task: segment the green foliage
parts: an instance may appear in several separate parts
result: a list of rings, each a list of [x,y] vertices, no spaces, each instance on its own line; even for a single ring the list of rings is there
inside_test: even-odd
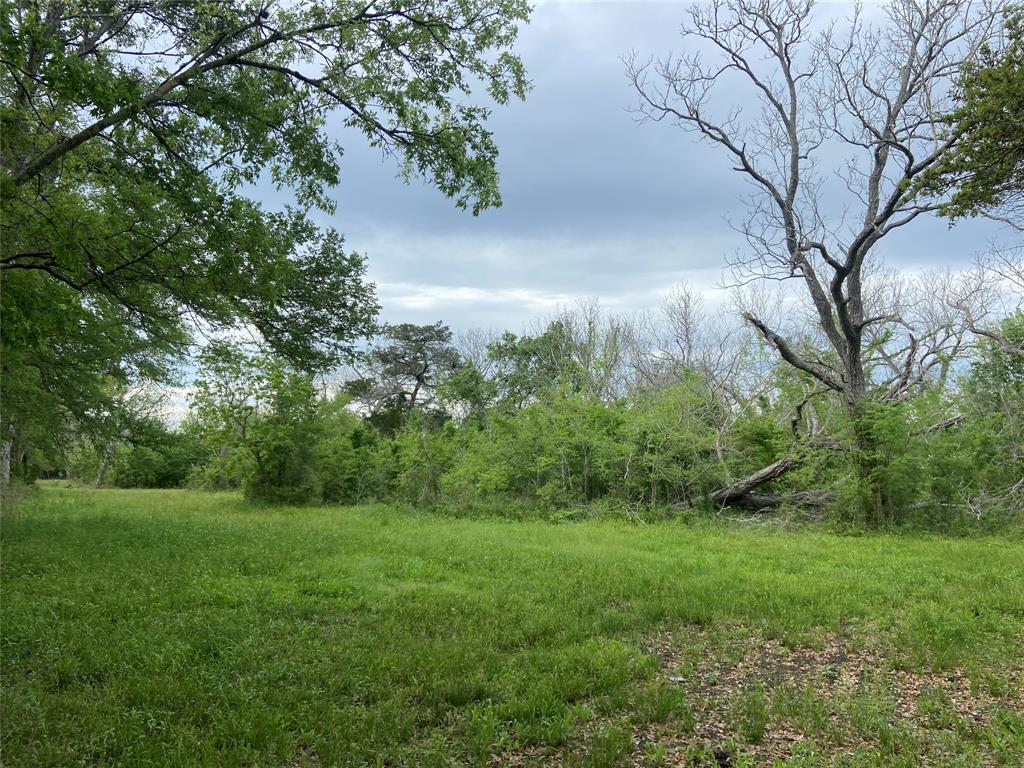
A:
[[[82,152],[104,144],[92,140],[103,128],[112,130],[111,148],[122,162],[190,181],[214,168],[234,187],[268,171],[276,184],[293,187],[302,199],[326,206],[325,187],[337,183],[339,147],[328,126],[340,123],[375,145],[395,151],[409,174],[423,175],[460,205],[478,209],[499,203],[494,165],[496,149],[484,123],[490,111],[461,99],[476,89],[500,105],[525,94],[527,84],[521,62],[508,51],[529,8],[518,0],[402,3],[382,6],[334,0],[330,3],[141,5],[116,9],[112,16],[48,13],[43,5],[4,15],[3,57],[10,70],[3,87],[3,163],[11,184],[22,185]],[[181,61],[173,77],[148,55],[147,43],[157,38],[165,55]],[[62,124],[60,135],[46,132],[50,120]]]
[[[849,510],[848,517],[856,517],[859,509],[875,510],[878,516],[865,522],[880,524],[912,525],[951,532],[983,517],[996,522],[1019,516],[1024,506],[1020,480],[1024,475],[1024,359],[993,340],[982,340],[968,373],[954,390],[929,389],[912,398],[894,402],[863,404],[857,417],[840,426],[840,433],[861,429],[861,453],[854,452],[837,487],[840,509]],[[1024,317],[1019,313],[1004,320],[998,331],[1011,343],[1024,343]],[[835,463],[832,457],[819,454],[816,460]]]
[[[355,504],[387,496],[390,482],[390,463],[386,454],[386,441],[371,425],[350,410],[348,398],[340,396],[328,401],[321,401],[318,418],[321,438],[316,448],[316,461],[320,498],[327,503]]]
[[[628,424],[626,428],[630,450],[623,476],[624,493],[627,497],[653,506],[659,503],[696,504],[728,479],[727,468],[719,458],[722,437],[717,428],[719,411],[723,408],[698,376],[690,376],[683,383],[640,397],[627,415]]]
[[[368,375],[347,383],[347,391],[356,398],[369,414],[372,423],[386,431],[396,431],[411,412],[429,413],[443,419],[435,400],[438,385],[459,368],[461,363],[458,353],[452,346],[452,331],[446,326],[440,322],[428,325],[402,324],[385,326],[378,341],[361,359],[368,369]]]
[[[948,117],[956,140],[951,151],[923,176],[921,188],[933,194],[952,191],[952,198],[940,211],[953,218],[994,212],[1008,208],[1012,213],[1021,213],[1024,202],[1024,135],[1019,122],[1024,111],[1024,8],[1018,3],[1011,3],[1005,9],[1005,45],[998,50],[986,49],[968,67],[959,81],[959,106]]]
[[[591,503],[606,497],[649,506],[671,503],[697,503],[726,477],[726,468],[716,452],[715,416],[719,406],[696,376],[685,383],[629,400],[603,402],[563,387],[548,387],[522,408],[511,410],[506,403],[498,406],[488,414],[485,427],[463,428],[453,467],[442,486],[455,499],[492,495],[531,498],[546,509]]]
[[[855,414],[843,414],[837,423],[838,451],[830,445],[808,450],[805,454],[806,472],[792,479],[797,482],[829,487],[835,495],[834,518],[858,525],[923,527],[951,532],[967,526],[972,515],[969,502],[979,492],[978,454],[973,443],[980,426],[960,416],[961,400],[950,400],[948,394],[934,388],[906,401],[863,402]]]
[[[525,336],[519,337],[510,332],[505,332],[500,339],[488,345],[488,353],[495,366],[494,380],[499,403],[510,409],[520,408],[545,391],[551,389],[559,389],[576,395],[587,390],[586,383],[587,373],[573,356],[573,341],[569,336],[564,322],[555,321],[541,335],[534,337]]]
[[[312,500],[316,492],[314,458],[321,431],[317,407],[317,392],[310,377],[290,369],[281,359],[259,352],[253,353],[223,342],[213,342],[200,355],[200,369],[192,402],[192,415],[214,466],[227,476],[236,476],[248,497],[268,501],[299,503]]]
[[[1002,506],[1008,511],[1024,507],[1024,485],[1016,481],[1024,477],[1024,355],[1015,354],[994,340],[984,339],[969,373],[961,384],[964,424],[967,440],[964,460],[970,462],[977,479],[978,490],[988,503]],[[1004,320],[998,329],[1004,340],[1020,349],[1024,349],[1024,312],[1018,312]]]
[[[1020,525],[1024,474],[1024,362],[1001,342],[983,343],[958,387],[929,386],[902,400],[864,401],[856,411],[787,370],[776,375],[774,389],[736,403],[696,370],[677,370],[672,383],[636,389],[624,398],[603,399],[558,374],[539,387],[510,388],[508,361],[536,342],[505,336],[479,364],[461,363],[445,326],[435,325],[394,328],[370,356],[380,364],[373,377],[351,382],[333,399],[319,395],[310,379],[276,356],[213,343],[204,352],[191,415],[181,432],[145,428],[146,420],[111,413],[93,423],[107,425],[71,446],[64,463],[80,481],[135,485],[175,485],[190,466],[194,485],[212,489],[244,488],[251,497],[271,500],[351,504],[380,499],[449,510],[450,514],[565,519],[619,517],[650,520],[715,513],[711,494],[786,457],[795,468],[764,487],[751,505],[781,506],[785,514],[826,518],[839,526],[923,528],[951,532]],[[1024,337],[1024,320],[1013,315],[1000,326],[999,338],[1012,344]],[[372,409],[374,391],[393,406]],[[599,381],[599,369],[575,379]]]
[[[535,498],[542,506],[555,507],[593,500],[609,492],[621,477],[627,453],[625,447],[618,440],[623,421],[622,408],[593,401],[579,395],[550,390],[536,401],[513,413],[500,409],[491,414],[486,430],[468,430],[456,464],[445,486],[458,497],[470,493],[520,495]]]
[[[123,488],[172,488],[184,486],[203,455],[203,447],[196,434],[183,430],[169,430],[162,422],[154,421],[150,434],[136,438],[134,442],[119,444],[114,450],[107,476],[108,483]]]
[[[393,466],[393,493],[397,498],[416,504],[429,506],[438,502],[440,498],[442,477],[450,469],[454,446],[454,429],[449,423],[440,429],[432,429],[428,420],[418,414],[413,414],[395,435],[390,447]]]
[[[490,106],[524,96],[528,87],[522,64],[510,49],[530,8],[519,0],[484,0],[381,3],[293,2],[90,4],[7,4],[0,20],[0,203],[0,284],[3,438],[51,455],[109,400],[109,386],[173,380],[172,363],[186,351],[196,327],[220,329],[242,325],[255,329],[274,352],[302,370],[323,370],[351,356],[355,342],[371,332],[377,308],[362,256],[346,251],[341,234],[315,226],[309,209],[334,210],[330,189],[339,183],[343,144],[363,140],[398,159],[403,175],[424,177],[460,207],[478,211],[500,204],[494,142],[486,126]],[[289,207],[269,212],[242,194],[262,177],[291,193]]]
[[[488,409],[497,398],[497,387],[495,382],[480,371],[473,362],[469,361],[461,365],[439,382],[437,393],[441,406],[449,411],[462,412],[467,422],[472,422],[479,426],[486,426],[488,419]]]
[[[838,748],[861,750],[859,764],[892,765],[892,747],[904,731],[886,697],[888,685],[906,687],[908,669],[931,668],[937,682],[964,674],[987,689],[997,679],[1006,691],[997,703],[976,695],[962,729],[948,733],[947,755],[976,750],[1009,766],[1021,764],[1020,664],[1024,654],[1024,581],[1020,540],[870,535],[856,538],[803,530],[766,531],[736,524],[630,526],[620,521],[590,521],[566,527],[537,521],[459,520],[386,506],[302,509],[247,504],[237,493],[72,489],[44,483],[16,515],[0,515],[0,561],[3,688],[0,737],[5,766],[254,766],[370,764],[419,765],[440,754],[449,765],[502,763],[513,753],[537,752],[553,763],[614,761],[653,730],[678,747],[701,746],[690,719],[739,725],[749,715],[752,736],[765,713],[756,697],[731,708],[740,691],[707,671],[735,669],[736,654],[765,659],[762,636],[788,639],[798,658],[826,634],[845,633],[852,664],[865,651],[877,661],[865,673],[883,684],[847,704],[818,689],[819,701],[784,707],[769,689],[772,716],[821,723],[820,704],[844,718],[825,722],[815,756],[800,765],[828,766],[843,758]],[[664,677],[666,628],[680,628],[679,650],[693,666],[692,690]],[[688,707],[686,696],[712,699],[725,716],[709,721],[703,707]],[[906,765],[949,764],[938,752],[931,761],[902,745]],[[740,666],[770,678],[779,668]],[[866,741],[849,738],[848,721]]]

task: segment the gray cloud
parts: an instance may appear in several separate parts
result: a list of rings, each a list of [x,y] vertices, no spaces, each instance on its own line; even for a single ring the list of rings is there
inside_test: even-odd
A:
[[[723,156],[669,125],[639,125],[628,109],[635,99],[619,58],[632,49],[657,56],[679,48],[678,28],[687,6],[682,3],[563,3],[540,3],[518,46],[535,87],[526,102],[496,110],[491,124],[499,144],[504,206],[476,217],[457,210],[435,190],[417,181],[407,186],[396,177],[394,162],[354,140],[347,145],[336,215],[325,220],[346,234],[349,246],[368,255],[371,278],[378,284],[385,320],[424,322],[442,319],[454,327],[522,327],[526,321],[584,296],[597,296],[610,308],[633,310],[654,305],[673,283],[687,282],[710,293],[720,280],[726,256],[744,245],[726,221],[743,218],[742,197],[749,189]],[[965,221],[950,232],[945,221],[919,222],[885,242],[886,261],[902,269],[963,265],[996,234],[995,226]],[[282,202],[280,194],[263,189],[267,202]]]

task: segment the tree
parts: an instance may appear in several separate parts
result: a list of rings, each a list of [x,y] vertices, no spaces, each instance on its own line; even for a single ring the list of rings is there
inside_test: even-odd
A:
[[[532,335],[517,336],[508,331],[488,345],[492,377],[504,406],[520,408],[548,388],[560,388],[567,394],[579,394],[599,400],[611,400],[625,395],[627,388],[627,341],[630,331],[628,319],[604,312],[597,300],[581,300],[575,308],[565,309],[535,324]]]
[[[720,148],[753,186],[743,230],[749,249],[733,264],[738,280],[798,280],[810,301],[826,350],[800,349],[753,310],[744,316],[785,361],[842,398],[854,418],[865,402],[897,400],[927,380],[955,340],[941,333],[926,336],[936,344],[920,344],[923,334],[906,321],[898,292],[879,291],[886,281],[871,282],[868,269],[874,249],[887,235],[940,208],[941,201],[921,200],[911,189],[916,179],[951,153],[957,138],[939,136],[936,115],[951,106],[948,91],[954,79],[990,39],[998,18],[989,6],[956,0],[923,3],[895,0],[885,7],[885,24],[873,27],[858,9],[846,25],[829,25],[815,33],[814,2],[790,0],[720,0],[693,8],[681,35],[692,48],[684,55],[655,62],[630,57],[626,63],[644,119],[672,122]],[[724,91],[757,104],[757,110],[736,106],[717,116],[715,95]],[[860,430],[855,437],[859,455],[870,456],[869,434]],[[842,184],[833,185],[824,170],[830,161]],[[870,467],[861,466],[862,478],[870,477]],[[866,502],[877,512],[878,498]]]
[[[208,327],[228,324],[242,305],[250,319],[257,318],[279,350],[305,366],[320,367],[349,348],[353,334],[366,331],[375,311],[371,287],[362,283],[363,261],[337,250],[335,235],[317,233],[303,224],[311,249],[300,264],[286,256],[262,259],[263,247],[274,253],[273,236],[247,259],[245,234],[234,237],[219,225],[210,228],[210,237],[222,237],[223,252],[211,261],[185,247],[168,251],[145,267],[147,276],[119,277],[95,294],[92,287],[105,282],[104,276],[82,277],[81,291],[54,279],[42,270],[18,269],[3,272],[0,290],[0,361],[2,376],[0,431],[7,446],[26,441],[48,451],[67,429],[79,430],[90,422],[92,413],[105,411],[113,387],[129,388],[145,381],[173,381],[176,361],[190,345],[190,311]],[[259,239],[259,222],[241,232]],[[228,267],[231,262],[248,267],[238,274]],[[239,245],[231,257],[229,243],[233,238]],[[281,240],[295,242],[293,235],[283,232]],[[103,294],[108,288],[118,294],[117,300]],[[175,296],[192,305],[185,308]]]
[[[983,214],[995,217],[1024,228],[1024,133],[1021,129],[1021,120],[1024,116],[1024,5],[1011,5],[1005,9],[1005,45],[997,48],[986,47],[981,50],[977,59],[967,61],[957,87],[957,102],[947,116],[950,136],[956,140],[953,146],[922,178],[919,188],[930,194],[953,194],[940,210],[942,214],[953,218]]]
[[[995,249],[977,259],[975,268],[965,273],[945,294],[945,299],[952,309],[960,315],[967,329],[984,341],[995,342],[1004,353],[1024,359],[1024,341],[1019,334],[1007,334],[999,320],[1020,313],[1024,307],[1024,249],[1018,248]]]
[[[119,411],[118,394],[132,389],[141,378],[164,379],[172,374],[171,346],[184,343],[183,335],[175,332],[163,338],[148,339],[131,326],[117,307],[102,303],[90,306],[60,290],[54,292],[43,275],[29,272],[0,284],[0,441],[0,456],[4,469],[0,484],[7,483],[12,451],[20,456],[33,453],[33,464],[51,465],[73,436],[94,437],[108,432],[109,415]]]
[[[1017,4],[1006,7],[1003,46],[982,49],[978,60],[967,62],[959,82],[955,107],[946,117],[949,134],[957,139],[951,150],[923,175],[918,187],[923,194],[952,195],[939,211],[954,220],[959,217],[981,215],[1000,220],[1019,230],[1024,228],[1024,136],[1020,124],[1024,114],[1024,6]],[[1004,352],[1024,358],[1024,345],[1004,333],[1002,328],[984,323],[983,319],[1002,294],[1016,292],[1018,310],[1024,291],[1024,249],[1019,246],[994,250],[982,259],[952,298],[952,306],[962,313],[970,330],[977,335],[996,342]]]
[[[471,361],[463,360],[459,366],[442,380],[437,388],[437,397],[443,408],[457,418],[475,423],[481,426],[486,426],[488,419],[488,410],[497,399],[497,386]]]
[[[362,359],[366,375],[347,384],[348,391],[361,400],[373,416],[373,420],[379,425],[393,430],[412,410],[429,411],[436,405],[436,389],[443,377],[450,375],[462,365],[459,354],[452,344],[452,331],[445,325],[439,322],[430,325],[400,324],[386,326],[379,340]]]
[[[498,104],[525,93],[526,83],[520,61],[508,52],[529,6],[515,0],[387,2],[308,2],[170,3],[98,3],[79,8],[55,1],[29,5],[8,12],[4,20],[4,64],[10,78],[4,90],[3,167],[6,187],[19,187],[61,170],[64,159],[97,139],[121,160],[145,169],[208,172],[217,168],[234,181],[252,181],[267,167],[274,182],[291,186],[327,206],[323,188],[337,182],[339,141],[327,131],[328,120],[339,114],[341,124],[362,132],[373,144],[399,156],[409,172],[423,173],[461,206],[485,207],[499,202],[493,159],[497,151],[482,123],[489,109],[459,103],[456,96],[467,93],[476,79]]]
[[[525,335],[519,336],[507,331],[488,345],[488,355],[493,364],[492,377],[499,402],[506,408],[514,410],[524,407],[546,389],[559,386],[563,387],[567,393],[579,393],[583,388],[583,373],[573,355],[571,339],[563,323],[555,319],[540,333],[534,336]]]
[[[1010,501],[1015,497],[1018,510],[1024,507],[1024,353],[1024,311],[1020,310],[1000,322],[990,338],[983,337],[969,374],[963,383],[963,406],[973,433],[979,437],[974,452],[977,464],[974,473],[991,492]]]
[[[59,411],[82,412],[60,382],[103,374],[123,380],[169,376],[169,363],[185,349],[196,327],[250,326],[277,352],[303,368],[325,368],[351,352],[354,341],[370,331],[376,307],[360,255],[345,252],[339,233],[319,230],[306,216],[309,207],[333,211],[329,189],[339,182],[342,147],[356,135],[398,159],[403,174],[424,176],[460,206],[478,212],[499,203],[494,143],[485,125],[490,107],[471,98],[478,87],[497,105],[526,94],[523,66],[509,50],[529,9],[521,0],[400,0],[393,2],[247,0],[243,2],[99,2],[70,4],[52,1],[5,6],[0,31],[0,172],[3,378],[15,383],[16,397],[3,399],[3,439],[8,443],[32,430],[33,400],[54,400]],[[293,207],[268,213],[241,192],[262,178],[295,194]],[[61,371],[69,344],[77,349]]]
[[[258,351],[252,352],[219,340],[207,346],[200,355],[200,368],[190,406],[192,417],[214,461],[214,469],[239,479],[247,497],[286,502],[307,502],[315,493],[315,453],[319,431],[316,388],[310,376],[292,369],[281,358]]]

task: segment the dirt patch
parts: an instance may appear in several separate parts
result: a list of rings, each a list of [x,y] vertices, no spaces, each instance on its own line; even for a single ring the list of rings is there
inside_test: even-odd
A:
[[[776,765],[803,756],[802,765],[846,765],[856,752],[872,754],[877,763],[942,767],[969,750],[975,761],[963,764],[1001,766],[1018,764],[1020,752],[992,751],[994,712],[1009,710],[1024,720],[1024,667],[1000,672],[998,685],[989,685],[959,668],[943,672],[914,671],[889,648],[855,646],[838,634],[826,636],[814,647],[788,647],[777,640],[762,638],[738,626],[708,632],[695,626],[662,631],[644,644],[643,650],[660,661],[652,684],[678,690],[688,701],[693,717],[669,717],[660,722],[638,722],[637,712],[620,712],[582,722],[571,746],[506,751],[491,759],[491,766],[662,766],[724,768]],[[610,749],[612,731],[625,737],[626,747],[620,750]]]
[[[845,638],[831,634],[816,648],[789,648],[776,640],[745,636],[726,640],[694,628],[659,634],[645,648],[662,662],[656,678],[685,690],[694,708],[695,726],[692,733],[674,733],[671,724],[647,727],[636,735],[640,750],[632,762],[636,765],[766,765],[794,757],[809,739],[828,765],[831,757],[860,748],[875,749],[879,733],[925,748],[918,765],[943,764],[942,745],[936,745],[935,762],[927,758],[929,736],[939,731],[976,730],[990,724],[995,707],[1006,706],[1024,714],[1024,675],[1021,670],[1006,672],[1001,696],[985,689],[960,669],[939,673],[907,671],[868,649],[851,647]],[[659,743],[657,759],[653,764],[643,746]],[[980,754],[983,763],[998,764]],[[867,710],[856,717],[858,707]]]

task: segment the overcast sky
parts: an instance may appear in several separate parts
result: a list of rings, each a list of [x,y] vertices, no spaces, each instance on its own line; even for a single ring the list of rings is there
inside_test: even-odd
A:
[[[636,102],[619,57],[634,49],[644,55],[661,55],[681,48],[678,30],[687,5],[679,2],[539,2],[517,45],[534,87],[526,101],[497,110],[490,123],[500,149],[499,167],[504,206],[475,216],[457,209],[434,189],[417,181],[408,186],[397,178],[394,163],[355,141],[345,148],[338,209],[329,222],[346,235],[349,246],[368,256],[370,278],[376,283],[386,322],[446,322],[456,329],[474,327],[522,329],[527,321],[584,297],[598,297],[607,308],[627,311],[655,306],[670,286],[684,281],[710,293],[722,279],[724,258],[743,245],[726,221],[740,219],[745,186],[722,155],[676,128],[660,124],[640,125],[628,108]],[[903,269],[966,264],[997,231],[987,224],[964,222],[950,232],[944,220],[919,221],[883,247],[888,264]]]

